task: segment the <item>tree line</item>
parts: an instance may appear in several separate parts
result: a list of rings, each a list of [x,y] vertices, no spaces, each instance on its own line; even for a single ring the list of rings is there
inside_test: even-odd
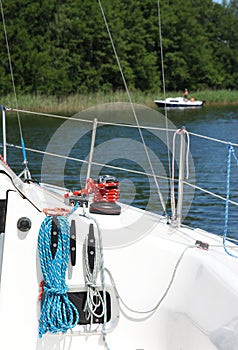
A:
[[[130,90],[155,91],[162,89],[160,25],[163,47],[163,63],[167,91],[181,90],[187,87],[192,90],[211,89],[236,89],[238,78],[238,0],[224,1],[221,5],[210,0],[160,0],[160,21],[159,21],[157,0],[101,0],[102,5],[126,81]],[[98,0],[3,0],[3,7],[8,43],[11,55],[11,60],[17,92],[24,93],[62,96],[78,93],[84,94],[101,90],[106,92],[124,89],[123,82],[99,5]],[[0,82],[0,94],[5,95],[12,92],[12,84],[3,26],[0,35]]]

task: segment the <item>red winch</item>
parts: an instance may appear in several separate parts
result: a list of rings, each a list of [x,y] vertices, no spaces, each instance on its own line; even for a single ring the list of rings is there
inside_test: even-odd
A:
[[[99,176],[97,182],[91,179],[92,178],[87,179],[87,185],[85,189],[74,191],[71,196],[69,193],[65,194],[65,198],[69,199],[70,202],[80,202],[85,201],[86,197],[93,193],[93,201],[90,205],[89,211],[92,213],[110,215],[119,215],[121,212],[121,207],[116,203],[119,199],[120,192],[119,187],[120,184],[116,177],[109,175],[103,175]]]
[[[93,201],[96,202],[114,202],[118,201],[119,197],[119,182],[115,177],[108,175],[104,175],[106,176],[99,176],[98,181],[98,183],[94,184],[94,197]]]

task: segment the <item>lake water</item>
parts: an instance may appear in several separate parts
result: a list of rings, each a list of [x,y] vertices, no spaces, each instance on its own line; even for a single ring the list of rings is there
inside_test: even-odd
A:
[[[66,156],[83,159],[87,158],[89,152],[91,139],[91,124],[83,123],[79,128],[79,123],[75,121],[69,125],[65,120],[35,116],[29,115],[21,115],[21,121],[26,147],[35,148],[42,151],[46,150],[52,153],[59,153]],[[141,137],[136,129],[104,125],[98,128],[93,161],[107,164],[151,173],[150,165],[141,143]],[[188,181],[224,197],[226,196],[226,186],[228,146],[190,135],[190,153],[189,161],[190,175]],[[168,118],[176,128],[183,126],[190,132],[204,135],[229,142],[238,143],[238,106],[212,107],[205,107],[201,109],[173,110],[168,111]],[[208,194],[198,191],[193,192],[193,187],[184,186],[184,223],[193,227],[198,227],[219,234],[223,234],[225,215],[225,202]],[[71,189],[77,189],[85,184],[86,165],[79,162],[51,157],[43,157],[43,155],[27,151],[29,167],[33,177],[61,185]],[[92,177],[96,178],[100,174],[108,173],[117,176],[121,183],[121,201],[159,213],[163,211],[158,198],[157,190],[152,177],[109,168],[96,164],[92,169]],[[165,137],[158,131],[148,129],[143,131],[143,136],[148,147],[156,174],[167,177],[169,173],[168,156],[165,144]],[[18,124],[16,115],[9,113],[7,119],[8,143],[20,146]],[[23,169],[21,150],[9,146],[8,161],[12,168],[18,173]],[[238,238],[238,208],[230,204],[228,235]],[[238,168],[233,158],[231,169],[231,199],[238,202]],[[142,124],[147,125],[157,124],[163,127],[163,121],[154,114],[159,112],[153,110],[149,118],[142,113],[139,119]],[[159,185],[166,202],[169,203],[169,184],[167,180],[159,179]],[[108,117],[106,112],[106,120],[116,122],[120,121],[121,114],[114,110],[113,116]],[[122,118],[123,123],[132,122],[133,116],[127,115]],[[178,155],[175,161],[175,174],[177,174]],[[172,146],[173,133],[170,131],[169,138]],[[94,110],[90,117],[99,117]],[[179,139],[176,145],[176,153],[178,148]],[[169,204],[167,210],[170,214]],[[87,119],[88,115],[82,117]]]
[[[238,143],[238,106],[231,107],[224,106],[220,107],[205,107],[199,110],[187,110],[180,113],[172,111],[169,118],[173,119],[177,126],[181,124],[185,124],[187,129],[192,132],[208,136],[230,142]],[[221,144],[200,139],[201,138],[191,137],[191,151],[194,162],[196,173],[196,185],[205,188],[226,198],[227,158],[228,152],[227,145]],[[194,199],[190,210],[185,222],[190,225],[200,227],[206,230],[219,234],[223,234],[225,213],[225,202],[196,190]],[[237,202],[238,200],[238,166],[232,157],[230,189],[231,191],[230,198]],[[238,208],[231,205],[229,207],[229,225],[228,234],[238,239]],[[238,156],[238,148],[234,148]]]

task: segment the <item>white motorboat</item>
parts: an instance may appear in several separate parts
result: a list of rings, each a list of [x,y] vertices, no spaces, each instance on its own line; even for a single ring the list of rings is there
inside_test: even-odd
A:
[[[154,101],[158,108],[192,108],[203,107],[205,101],[196,100],[192,98],[190,99],[180,97],[170,98],[170,97],[163,100],[154,100]]]

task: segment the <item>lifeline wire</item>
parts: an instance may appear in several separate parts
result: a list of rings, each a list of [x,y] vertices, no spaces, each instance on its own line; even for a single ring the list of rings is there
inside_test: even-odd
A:
[[[225,216],[225,221],[223,237],[223,246],[226,253],[230,256],[235,257],[233,258],[238,258],[238,256],[233,254],[230,252],[228,250],[226,246],[226,241],[228,229],[229,213],[229,207],[230,187],[230,179],[231,169],[230,171],[231,165],[231,155],[232,157],[232,154],[235,159],[238,166],[238,159],[231,144],[229,142],[228,146],[228,150],[227,167],[227,172],[226,191],[227,191],[226,196]]]
[[[12,108],[14,109],[10,109],[10,111],[17,112],[17,111],[21,113],[38,115],[46,117],[56,118],[70,120],[79,121],[77,122],[93,123],[93,121],[89,120],[80,119],[80,118],[67,117],[59,115],[55,115],[41,112],[42,113],[38,112],[24,110],[16,109]],[[149,125],[146,126],[126,124],[115,123],[111,122],[105,122],[99,121],[98,124],[105,125],[109,125],[126,127],[131,128],[136,128],[152,130],[167,131],[175,132],[177,130],[173,129],[170,129],[157,127],[153,127]],[[206,136],[206,135],[199,134],[191,132],[188,132],[189,135],[205,139],[216,142],[226,144],[227,146],[227,141],[222,140]],[[238,147],[238,143],[231,142],[231,146]]]
[[[48,155],[53,157],[60,158],[82,163],[88,163],[88,161],[77,158],[66,156],[61,155],[57,154],[29,148],[26,148],[26,150],[36,153]],[[148,173],[130,169],[116,166],[101,164],[103,163],[92,162],[93,165],[100,166],[104,166],[110,169],[115,169],[131,173],[139,174],[153,177],[153,174]],[[188,186],[196,189],[204,193],[208,194],[217,198],[221,200],[226,201],[226,198],[223,197],[215,193],[198,186],[188,182],[184,180],[183,183]],[[21,148],[21,146],[16,145],[7,143],[7,147]],[[156,177],[165,180],[172,180],[169,178],[164,176],[156,175]],[[238,206],[238,203],[229,199],[229,203]],[[237,145],[233,143],[232,145],[236,146]],[[174,181],[179,181],[176,179],[174,179]],[[191,135],[192,134],[188,132],[188,136],[189,134]],[[1,143],[0,147],[3,147]]]
[[[8,39],[4,14],[2,3],[2,0],[0,0],[1,13],[2,17],[4,32],[7,50],[8,56],[9,65],[12,83],[14,93],[15,101],[17,109],[18,109],[18,103],[15,85],[13,70],[11,61],[11,57]],[[26,172],[25,173],[27,178],[31,178],[31,176],[28,168],[27,167],[27,163],[28,163],[26,154],[26,150],[24,142],[23,134],[21,125],[20,116],[18,112],[17,111],[17,116],[20,134],[21,143],[22,147],[22,151],[25,168]]]
[[[82,163],[88,163],[88,161],[77,158],[66,156],[61,155],[57,154],[29,148],[27,146],[26,150],[30,151],[30,152],[48,155],[53,157],[60,158]],[[110,169],[115,169],[131,173],[139,174],[153,177],[153,174],[148,173],[130,169],[116,166],[101,164],[103,163],[92,162],[93,165],[100,166],[104,166]],[[198,186],[190,183],[184,180],[183,183],[186,185],[220,199],[224,201],[227,199],[215,193]],[[165,180],[172,180],[169,178],[164,176],[156,175],[157,178]],[[21,146],[16,145],[7,143],[7,147],[21,148]],[[233,204],[237,206],[238,206],[238,203],[233,201],[229,199],[229,203]],[[176,179],[174,179],[174,181],[179,181]],[[188,131],[188,135],[191,134]],[[2,144],[0,144],[0,147],[2,147]]]
[[[126,81],[120,62],[113,40],[108,24],[102,5],[100,0],[98,0],[98,1],[102,14],[105,24],[111,43],[115,56],[118,65],[122,78],[128,97],[130,105],[131,105],[132,112],[141,138],[145,153],[148,160],[153,177],[157,190],[163,209],[164,213],[167,214],[166,207],[158,182],[156,176],[147,148],[140,126],[135,110],[130,94]]]

